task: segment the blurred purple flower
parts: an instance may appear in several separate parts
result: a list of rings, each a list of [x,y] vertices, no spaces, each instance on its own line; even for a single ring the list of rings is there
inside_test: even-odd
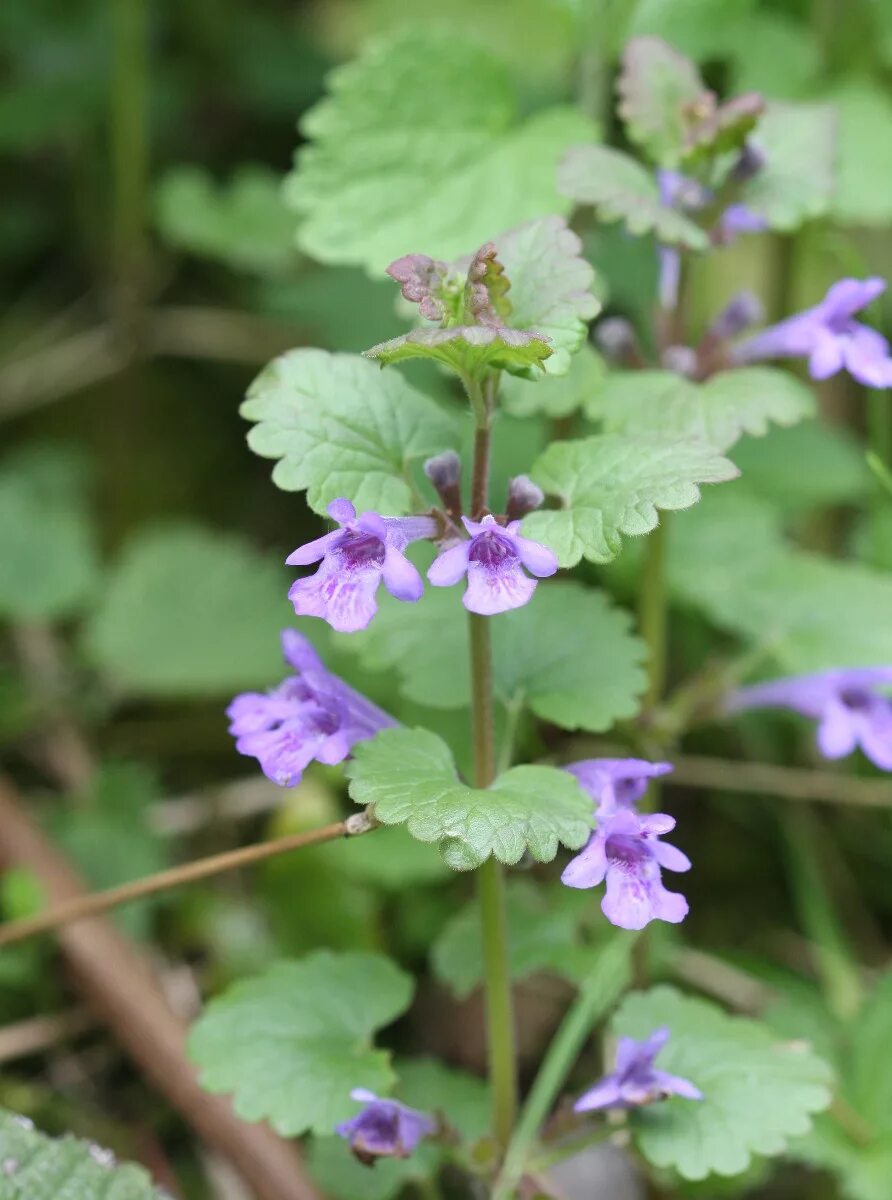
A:
[[[380,1098],[366,1089],[353,1089],[351,1098],[363,1104],[363,1109],[357,1116],[336,1126],[336,1133],[348,1140],[355,1156],[369,1166],[378,1157],[408,1158],[421,1139],[437,1130],[433,1119],[394,1100]]]
[[[646,1039],[640,1042],[628,1037],[621,1037],[618,1041],[614,1071],[603,1078],[581,1096],[573,1106],[576,1113],[610,1108],[633,1109],[676,1095],[693,1100],[703,1100],[703,1094],[694,1084],[684,1078],[667,1073],[654,1067],[654,1060],[669,1039],[670,1031],[664,1027],[656,1030]]]
[[[887,340],[876,331],[854,320],[854,315],[878,297],[886,288],[886,282],[876,276],[865,280],[845,279],[833,285],[819,304],[760,332],[737,346],[733,352],[734,361],[740,364],[785,357],[808,357],[811,378],[823,380],[844,369],[865,386],[876,388],[892,388],[892,358]]]
[[[723,245],[731,245],[738,236],[765,231],[768,227],[765,218],[741,203],[734,203],[725,208],[711,232],[711,238],[714,244]]]
[[[732,694],[726,703],[726,711],[733,713],[756,708],[777,707],[789,709],[818,721],[817,744],[823,757],[834,759],[850,754],[859,746],[870,760],[882,770],[892,770],[892,698],[878,689],[883,685],[892,685],[892,666],[837,670],[774,681],[741,689]]]
[[[675,828],[676,820],[665,814],[639,816],[628,809],[620,809],[601,819],[585,848],[567,865],[560,879],[566,886],[582,889],[596,887],[606,879],[606,889],[601,908],[609,921],[620,928],[639,930],[655,919],[673,923],[681,923],[688,911],[688,903],[682,895],[668,891],[662,886],[661,867],[681,873],[691,868],[690,860],[678,849],[660,841],[660,837]]]
[[[503,528],[492,515],[487,515],[478,523],[463,517],[462,521],[470,537],[442,551],[428,571],[428,581],[435,586],[452,586],[467,574],[468,585],[462,601],[469,611],[484,615],[492,615],[522,606],[528,602],[536,588],[536,581],[525,574],[523,567],[538,577],[550,576],[558,570],[558,560],[551,550],[519,535],[520,521],[513,521]]]
[[[417,602],[423,593],[423,582],[416,568],[405,558],[403,551],[410,542],[434,536],[438,530],[434,518],[423,516],[402,518],[384,517],[371,511],[357,517],[354,505],[341,497],[328,506],[329,515],[338,523],[339,528],[296,549],[286,560],[287,565],[307,565],[323,560],[313,576],[297,580],[290,589],[289,596],[298,615],[322,617],[338,632],[354,632],[367,626],[377,610],[375,595],[382,580],[388,591],[399,600]]]
[[[267,693],[244,693],[236,696],[226,711],[231,721],[229,731],[236,739],[236,750],[241,754],[257,758],[264,774],[279,786],[295,786],[300,780],[304,769],[313,759],[326,764],[335,764],[346,758],[355,743],[373,737],[380,729],[397,725],[396,721],[325,668],[309,641],[293,629],[282,632],[283,651],[287,662],[294,668],[295,674]]]
[[[593,800],[598,818],[605,818],[621,810],[634,810],[637,803],[644,795],[650,779],[670,773],[674,769],[670,763],[662,762],[655,763],[633,758],[615,759],[604,758],[584,760],[568,765],[564,768],[576,777],[583,789]]]

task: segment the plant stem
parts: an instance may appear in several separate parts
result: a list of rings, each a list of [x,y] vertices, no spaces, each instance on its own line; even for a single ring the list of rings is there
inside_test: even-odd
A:
[[[492,1100],[493,1133],[502,1151],[508,1145],[517,1108],[517,1077],[514,1021],[510,971],[508,960],[508,933],[503,869],[495,858],[490,858],[478,870],[478,891],[483,943],[488,1066]],[[479,788],[489,787],[496,775],[495,741],[490,618],[469,612],[469,647],[470,651],[472,740],[474,756],[474,783]],[[490,450],[490,427],[497,380],[496,376],[487,379],[471,398],[476,420],[471,506],[472,515],[477,518],[487,509]]]
[[[646,699],[646,709],[653,709],[659,702],[665,689],[667,661],[667,599],[666,576],[666,546],[668,513],[663,512],[660,522],[648,537],[645,546],[645,558],[639,609],[639,628],[648,650],[649,684]]]
[[[504,1166],[493,1195],[493,1200],[509,1200],[525,1170],[530,1147],[553,1106],[555,1100],[594,1025],[609,1008],[628,984],[630,976],[630,957],[634,938],[622,933],[614,937],[601,952],[594,967],[582,984],[578,997],[566,1014],[546,1053],[525,1103],[506,1155]]]

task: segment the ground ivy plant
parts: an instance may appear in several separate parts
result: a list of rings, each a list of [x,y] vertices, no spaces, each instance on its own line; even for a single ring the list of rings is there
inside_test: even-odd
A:
[[[393,1059],[389,1029],[412,1008],[416,984],[404,967],[380,955],[322,951],[281,962],[209,1002],[190,1034],[190,1052],[208,1091],[229,1093],[246,1121],[268,1120],[284,1136],[308,1135],[307,1153],[321,1191],[334,1197],[395,1196],[410,1184],[438,1197],[448,1167],[452,1196],[550,1196],[549,1168],[602,1139],[628,1146],[642,1170],[658,1181],[741,1176],[793,1145],[799,1158],[831,1158],[843,1136],[833,1128],[832,1068],[806,1042],[667,986],[646,987],[643,931],[654,921],[680,925],[689,913],[675,880],[693,867],[683,850],[686,821],[655,809],[658,780],[671,773],[673,745],[699,714],[726,720],[754,707],[785,707],[814,721],[820,752],[833,759],[860,747],[883,769],[892,769],[890,669],[865,661],[856,630],[827,648],[834,633],[807,612],[802,595],[841,568],[787,548],[778,529],[751,552],[752,525],[711,486],[701,522],[680,520],[667,545],[667,515],[706,498],[705,485],[723,485],[740,475],[729,455],[741,437],[795,424],[815,411],[811,388],[774,360],[804,360],[816,380],[846,370],[873,389],[892,386],[892,359],[883,338],[856,317],[881,292],[880,279],[842,279],[813,307],[753,333],[762,320],[755,299],[740,292],[701,331],[691,327],[687,303],[692,263],[741,237],[788,229],[822,213],[832,201],[833,114],[821,105],[765,105],[757,93],[718,98],[682,54],[649,35],[626,46],[618,78],[618,114],[631,152],[598,142],[595,124],[568,106],[520,115],[506,71],[485,48],[413,32],[377,42],[356,62],[336,70],[327,96],[303,121],[305,140],[287,184],[288,202],[300,217],[299,246],[322,262],[360,265],[393,281],[394,300],[415,316],[411,331],[352,356],[303,347],[277,358],[252,383],[243,410],[251,449],[274,462],[272,479],[328,523],[288,557],[295,622],[282,635],[283,681],[267,692],[241,692],[227,709],[236,749],[284,789],[298,785],[311,762],[341,769],[357,813],[347,832],[384,838],[383,826],[436,847],[447,869],[474,874],[476,901],[460,910],[429,949],[433,974],[460,997],[482,982],[485,996],[488,1078],[486,1083],[434,1060]],[[710,681],[664,696],[666,590],[708,609],[728,629],[756,642],[772,636],[745,668],[770,678]],[[648,237],[659,261],[651,320],[638,328],[622,316],[600,318],[602,287],[581,239],[597,222],[621,222],[631,237]],[[511,982],[535,969],[549,968],[573,991],[565,1017],[522,1098]],[[109,1166],[72,1142],[59,1150],[1,1116],[0,1180],[65,1157],[85,1177]],[[329,653],[363,672],[392,672],[400,694],[389,712],[335,671]],[[619,723],[629,752],[617,757],[566,754],[556,730],[586,739]],[[569,1081],[590,1032],[606,1019],[605,1070],[600,1078]],[[597,584],[620,555],[618,569],[639,593],[638,621]],[[547,434],[533,453],[519,454],[505,420],[538,422]],[[98,656],[114,662],[114,617],[106,615],[89,634]],[[120,1179],[115,1196],[153,1194],[138,1175]],[[776,600],[751,591],[759,572],[775,579]],[[470,738],[456,736],[453,712],[466,713]],[[233,577],[233,595],[251,596],[248,580]],[[180,551],[190,560],[198,550],[184,534]]]

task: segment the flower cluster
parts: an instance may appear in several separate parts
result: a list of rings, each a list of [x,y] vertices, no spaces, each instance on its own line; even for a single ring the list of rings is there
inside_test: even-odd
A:
[[[691,868],[690,860],[677,848],[659,839],[675,827],[675,820],[666,814],[640,815],[635,806],[644,794],[649,779],[668,773],[673,768],[667,763],[652,763],[635,759],[593,759],[570,765],[567,769],[577,778],[594,803],[597,827],[585,847],[566,867],[561,877],[563,884],[574,888],[589,889],[607,881],[601,909],[612,924],[625,929],[639,930],[655,919],[673,923],[681,923],[688,911],[688,904],[683,895],[666,890],[662,883],[661,868],[683,873]]]
[[[377,610],[376,595],[380,583],[398,600],[414,602],[422,597],[423,583],[420,574],[403,552],[412,541],[438,538],[441,525],[432,516],[386,517],[370,511],[357,516],[354,506],[343,497],[330,503],[328,512],[339,528],[296,549],[285,562],[296,567],[321,562],[315,574],[294,582],[288,594],[298,615],[322,617],[338,632],[353,632],[366,628]],[[467,610],[491,616],[528,603],[537,585],[522,568],[539,577],[551,576],[559,567],[553,551],[520,535],[520,520],[508,520],[505,525],[488,513],[479,522],[461,517],[468,538],[460,538],[459,527],[450,521],[449,532],[442,540],[440,553],[428,572],[428,581],[435,586],[452,586],[467,576],[468,586],[463,600]],[[529,498],[542,493],[521,476],[509,495],[509,511],[521,493],[530,511]],[[450,492],[458,486],[451,481]]]
[[[282,635],[284,657],[295,673],[268,693],[245,692],[234,699],[227,710],[238,753],[257,758],[266,777],[282,786],[295,786],[300,780],[304,770],[313,759],[326,764],[336,764],[344,760],[357,742],[372,737],[382,729],[396,724],[393,718],[326,669],[308,640],[294,630],[285,630]]]
[[[892,665],[830,671],[769,682],[740,689],[728,698],[724,709],[730,713],[761,708],[785,708],[817,721],[817,744],[822,755],[830,760],[849,755],[859,746],[870,760],[882,770],[892,770],[892,698],[880,688],[892,686]]]
[[[703,1094],[693,1083],[681,1077],[670,1074],[655,1067],[654,1061],[669,1039],[670,1031],[664,1027],[654,1031],[648,1038],[640,1042],[628,1037],[619,1038],[617,1047],[614,1071],[597,1082],[574,1103],[575,1112],[584,1112],[606,1109],[630,1109],[642,1107],[675,1095],[693,1100],[703,1100]]]

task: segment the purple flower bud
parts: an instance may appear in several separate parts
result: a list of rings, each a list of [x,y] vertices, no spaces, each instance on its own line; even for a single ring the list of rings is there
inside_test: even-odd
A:
[[[510,522],[522,519],[527,514],[541,507],[545,499],[544,492],[527,475],[520,475],[509,480],[507,507],[507,516]]]
[[[226,711],[231,723],[228,731],[236,738],[236,750],[241,754],[257,758],[264,774],[279,786],[295,786],[300,780],[304,769],[313,759],[329,765],[343,761],[357,742],[373,737],[379,730],[396,725],[396,721],[325,668],[309,641],[294,630],[285,630],[282,634],[283,653],[295,674],[267,693],[244,693],[236,696]]]
[[[886,288],[885,280],[874,277],[865,280],[845,279],[833,285],[819,304],[776,325],[769,327],[735,348],[733,356],[736,363],[750,363],[772,358],[808,357],[811,378],[823,380],[844,369],[866,386],[876,388],[892,388],[892,359],[886,339],[876,331],[854,320],[854,315],[880,295]]]
[[[672,923],[681,923],[688,911],[688,903],[682,895],[668,891],[662,886],[661,867],[678,872],[688,871],[691,866],[690,860],[679,849],[660,841],[660,837],[675,828],[676,820],[665,814],[639,815],[628,809],[619,809],[601,819],[585,848],[567,865],[560,879],[566,886],[582,889],[594,888],[606,880],[606,888],[601,907],[609,922],[621,928],[637,931],[656,919]]]
[[[672,170],[661,169],[657,173],[657,179],[661,201],[663,205],[682,211],[695,212],[702,210],[712,199],[713,193],[697,181]]]
[[[761,301],[753,292],[741,291],[734,296],[715,319],[708,332],[708,336],[715,341],[725,341],[734,338],[751,326],[764,319],[764,307]]]
[[[741,235],[764,232],[768,227],[766,219],[741,203],[734,203],[725,208],[711,232],[711,239],[714,244],[729,246]]]
[[[731,694],[724,708],[730,713],[765,707],[784,708],[801,714],[818,722],[816,737],[819,750],[825,758],[836,759],[850,754],[859,746],[870,760],[882,770],[892,771],[892,697],[878,689],[892,684],[892,666],[884,666],[832,671],[778,680],[741,689]]]
[[[747,182],[762,170],[766,162],[766,157],[763,151],[752,142],[746,141],[737,160],[730,173],[730,178],[739,183]]]
[[[603,1078],[581,1096],[574,1106],[576,1112],[615,1108],[628,1110],[641,1107],[675,1095],[694,1100],[703,1100],[703,1093],[687,1079],[669,1074],[654,1067],[654,1061],[669,1039],[670,1031],[665,1027],[656,1030],[642,1042],[624,1036],[618,1041],[614,1071]]]
[[[631,322],[621,317],[608,317],[599,322],[594,328],[594,338],[598,347],[610,362],[625,365],[635,365],[641,360],[641,354],[636,332]]]
[[[367,626],[377,610],[376,593],[381,581],[396,599],[413,602],[419,600],[424,589],[418,570],[404,557],[403,550],[412,541],[435,536],[438,527],[432,518],[423,516],[403,518],[383,517],[371,511],[357,517],[354,506],[344,498],[333,501],[328,507],[329,515],[340,524],[338,529],[298,548],[286,560],[287,565],[306,565],[323,560],[314,575],[295,581],[288,594],[297,615],[319,616],[340,632],[354,632]]]
[[[467,574],[468,586],[462,601],[469,611],[484,615],[492,615],[522,606],[528,602],[537,584],[524,573],[523,567],[539,577],[551,576],[558,570],[558,561],[551,550],[518,534],[520,521],[512,521],[504,528],[498,525],[496,518],[488,514],[479,522],[461,518],[470,538],[443,550],[428,571],[428,581],[435,586],[453,586]]]
[[[347,1140],[355,1156],[366,1165],[371,1165],[378,1157],[407,1158],[421,1139],[436,1131],[436,1123],[429,1116],[393,1100],[380,1098],[366,1089],[353,1089],[350,1097],[365,1106],[358,1115],[336,1127],[336,1133]]]
[[[460,486],[462,465],[460,457],[453,451],[449,450],[427,460],[424,464],[424,472],[436,490],[446,511],[453,520],[457,520],[462,510],[462,504]]]
[[[622,810],[635,811],[636,804],[645,794],[649,780],[673,772],[672,764],[665,762],[652,763],[648,761],[632,758],[616,759],[605,758],[584,760],[566,766],[565,770],[574,775],[582,788],[593,799],[598,819],[604,818]]]

